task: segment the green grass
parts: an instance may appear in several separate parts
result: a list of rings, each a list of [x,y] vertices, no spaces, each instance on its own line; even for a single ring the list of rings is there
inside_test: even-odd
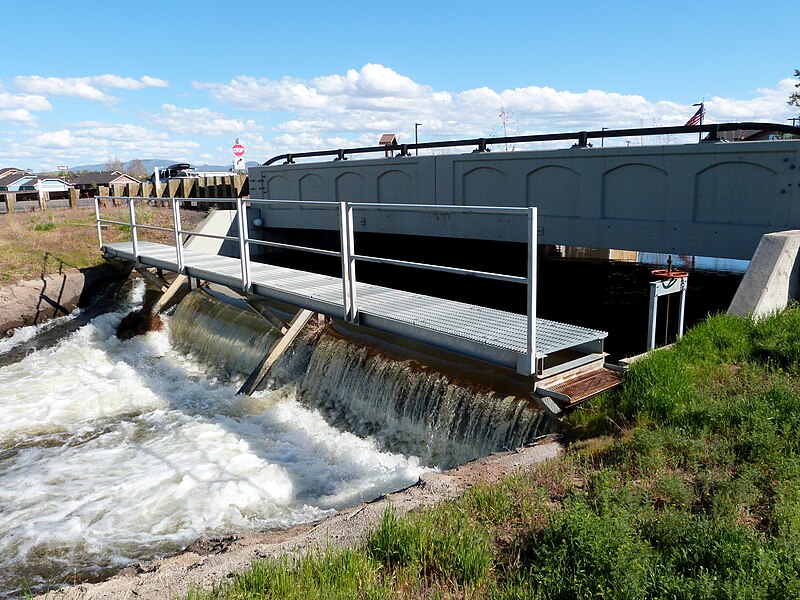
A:
[[[330,550],[292,560],[267,561],[201,598],[496,598],[500,599],[659,598],[800,598],[800,311],[796,307],[758,322],[720,315],[691,330],[674,348],[658,351],[631,366],[622,389],[605,395],[570,417],[571,447],[567,457],[493,484],[477,485],[459,500],[400,518],[390,510],[360,550]]]

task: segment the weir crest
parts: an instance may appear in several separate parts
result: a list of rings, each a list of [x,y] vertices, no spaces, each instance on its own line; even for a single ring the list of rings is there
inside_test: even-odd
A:
[[[446,468],[501,450],[519,447],[546,433],[544,414],[528,398],[504,393],[433,368],[416,358],[403,357],[375,346],[352,340],[332,332],[326,332],[313,341],[309,336],[298,338],[290,352],[277,363],[267,379],[267,388],[297,380],[298,400],[310,408],[318,410],[331,425],[363,437],[372,437],[385,450],[419,457],[423,463],[433,467]],[[223,373],[249,374],[278,335],[274,327],[242,303],[232,303],[201,290],[189,294],[181,303],[170,320],[171,337],[175,347]]]

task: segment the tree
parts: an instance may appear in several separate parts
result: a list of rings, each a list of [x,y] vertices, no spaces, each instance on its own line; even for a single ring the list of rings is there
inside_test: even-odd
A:
[[[148,173],[144,165],[140,159],[135,159],[129,163],[128,174],[138,179],[144,179],[148,177]]]
[[[788,102],[789,105],[800,107],[800,91],[796,91],[790,95]],[[795,77],[800,79],[800,69],[795,69]],[[800,82],[794,85],[799,90],[800,90]]]
[[[122,160],[119,157],[115,156],[108,159],[105,166],[107,171],[118,171],[122,172],[124,167]]]

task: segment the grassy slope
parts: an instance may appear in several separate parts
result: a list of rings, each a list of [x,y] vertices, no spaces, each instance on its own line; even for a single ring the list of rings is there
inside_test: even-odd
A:
[[[70,268],[81,268],[100,265],[103,261],[99,253],[94,209],[72,209],[0,215],[0,285],[38,277]],[[172,223],[172,208],[155,208],[140,205],[137,209],[137,223],[167,227]],[[125,226],[110,225],[104,229],[104,240],[109,242],[130,240],[130,233]],[[128,208],[104,208],[102,217],[122,222],[128,222]],[[156,241],[157,232],[141,232],[140,238]],[[169,237],[165,243],[172,243]]]
[[[800,598],[800,310],[793,309],[759,323],[718,315],[689,332],[673,350],[660,350],[631,367],[623,390],[607,394],[572,416],[574,440],[567,458],[491,486],[478,486],[461,499],[430,511],[399,518],[389,512],[362,550],[330,551],[292,561],[265,562],[210,594],[214,598],[432,598]],[[207,598],[209,594],[193,592],[190,598]]]

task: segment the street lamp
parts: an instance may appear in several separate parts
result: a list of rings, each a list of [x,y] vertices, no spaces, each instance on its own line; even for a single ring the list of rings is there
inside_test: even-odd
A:
[[[601,147],[604,147],[604,136],[603,132],[610,128],[604,127],[602,127],[601,130]]]
[[[419,123],[415,123],[415,146],[418,145],[418,127],[423,124]],[[418,156],[418,148],[415,147],[415,155]]]

